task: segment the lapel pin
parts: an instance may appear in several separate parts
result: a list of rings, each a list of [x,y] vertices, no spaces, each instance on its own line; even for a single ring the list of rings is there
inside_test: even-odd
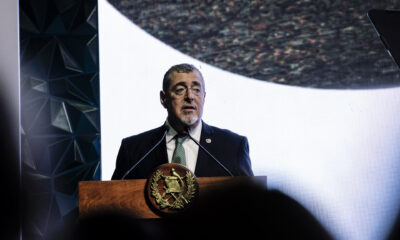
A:
[[[208,137],[205,141],[207,142],[205,143],[211,143],[211,139],[209,138]]]

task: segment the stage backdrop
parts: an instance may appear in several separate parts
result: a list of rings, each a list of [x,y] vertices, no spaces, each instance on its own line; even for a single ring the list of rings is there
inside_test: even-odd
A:
[[[164,1],[151,4],[147,1],[103,1],[99,2],[99,13],[102,143],[102,180],[109,180],[115,167],[115,161],[122,138],[163,125],[167,115],[159,100],[163,74],[171,65],[186,62],[194,64],[202,71],[206,84],[206,96],[203,119],[206,123],[229,129],[248,137],[254,173],[268,176],[268,187],[281,191],[297,201],[313,214],[336,239],[381,239],[389,234],[399,209],[400,155],[398,144],[400,137],[400,93],[398,68],[386,53],[366,15],[368,9],[374,7],[400,7],[392,1],[381,1],[374,3],[359,1],[194,1]]]

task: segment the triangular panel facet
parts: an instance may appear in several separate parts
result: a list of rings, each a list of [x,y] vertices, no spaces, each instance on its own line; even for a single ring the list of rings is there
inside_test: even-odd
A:
[[[62,59],[63,59],[64,64],[65,68],[70,70],[78,72],[82,72],[83,71],[82,68],[75,59],[73,55],[64,47],[60,44],[59,47]]]
[[[34,22],[33,22],[31,18],[29,18],[23,9],[20,9],[20,15],[19,22],[21,30],[23,30],[28,32],[37,33],[35,34],[39,33],[39,31],[37,27]]]
[[[95,29],[97,29],[98,25],[98,20],[97,7],[94,7],[90,13],[87,19],[87,23]]]
[[[60,211],[61,216],[65,216],[66,215],[75,208],[77,207],[76,199],[73,195],[65,194],[60,192],[56,192],[55,195],[55,199],[57,204]]]
[[[90,39],[87,45],[89,50],[89,52],[93,62],[97,65],[98,63],[98,39],[96,34],[92,39]]]
[[[33,77],[30,78],[31,82],[31,88],[37,91],[44,93],[48,93],[49,92],[48,83],[44,80]]]
[[[59,128],[68,132],[72,133],[72,129],[68,114],[67,113],[66,108],[64,102],[60,102],[52,99],[51,104],[51,124],[55,127]]]

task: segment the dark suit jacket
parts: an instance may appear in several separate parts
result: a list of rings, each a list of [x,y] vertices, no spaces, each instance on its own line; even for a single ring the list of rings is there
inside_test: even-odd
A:
[[[216,128],[208,125],[203,122],[200,141],[200,144],[225,166],[235,176],[253,176],[249,154],[249,148],[247,138],[236,134],[228,130]],[[123,139],[118,155],[116,165],[116,169],[111,179],[121,179],[124,174],[161,139],[165,131],[165,127],[164,126],[133,136]],[[126,179],[139,179],[148,178],[155,168],[161,164],[168,163],[168,159],[165,141],[165,138],[151,153],[128,174]],[[195,172],[196,177],[229,176],[229,174],[214,160],[209,156],[200,147],[199,149]],[[210,139],[211,143],[207,143],[206,139]]]

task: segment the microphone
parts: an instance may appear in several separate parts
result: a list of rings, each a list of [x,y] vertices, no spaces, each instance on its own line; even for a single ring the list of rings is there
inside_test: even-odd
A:
[[[207,153],[208,157],[209,156],[223,168],[231,177],[235,176],[218,160],[209,152],[195,139],[191,136],[189,132],[189,128],[186,128],[186,130],[188,137],[198,145],[203,151]]]
[[[148,152],[133,165],[122,177],[121,180],[124,180],[127,175],[135,169],[137,165],[141,163],[147,156],[148,155],[160,144],[165,137],[169,129],[169,127],[165,125],[164,128],[165,128],[164,133],[162,137]]]

